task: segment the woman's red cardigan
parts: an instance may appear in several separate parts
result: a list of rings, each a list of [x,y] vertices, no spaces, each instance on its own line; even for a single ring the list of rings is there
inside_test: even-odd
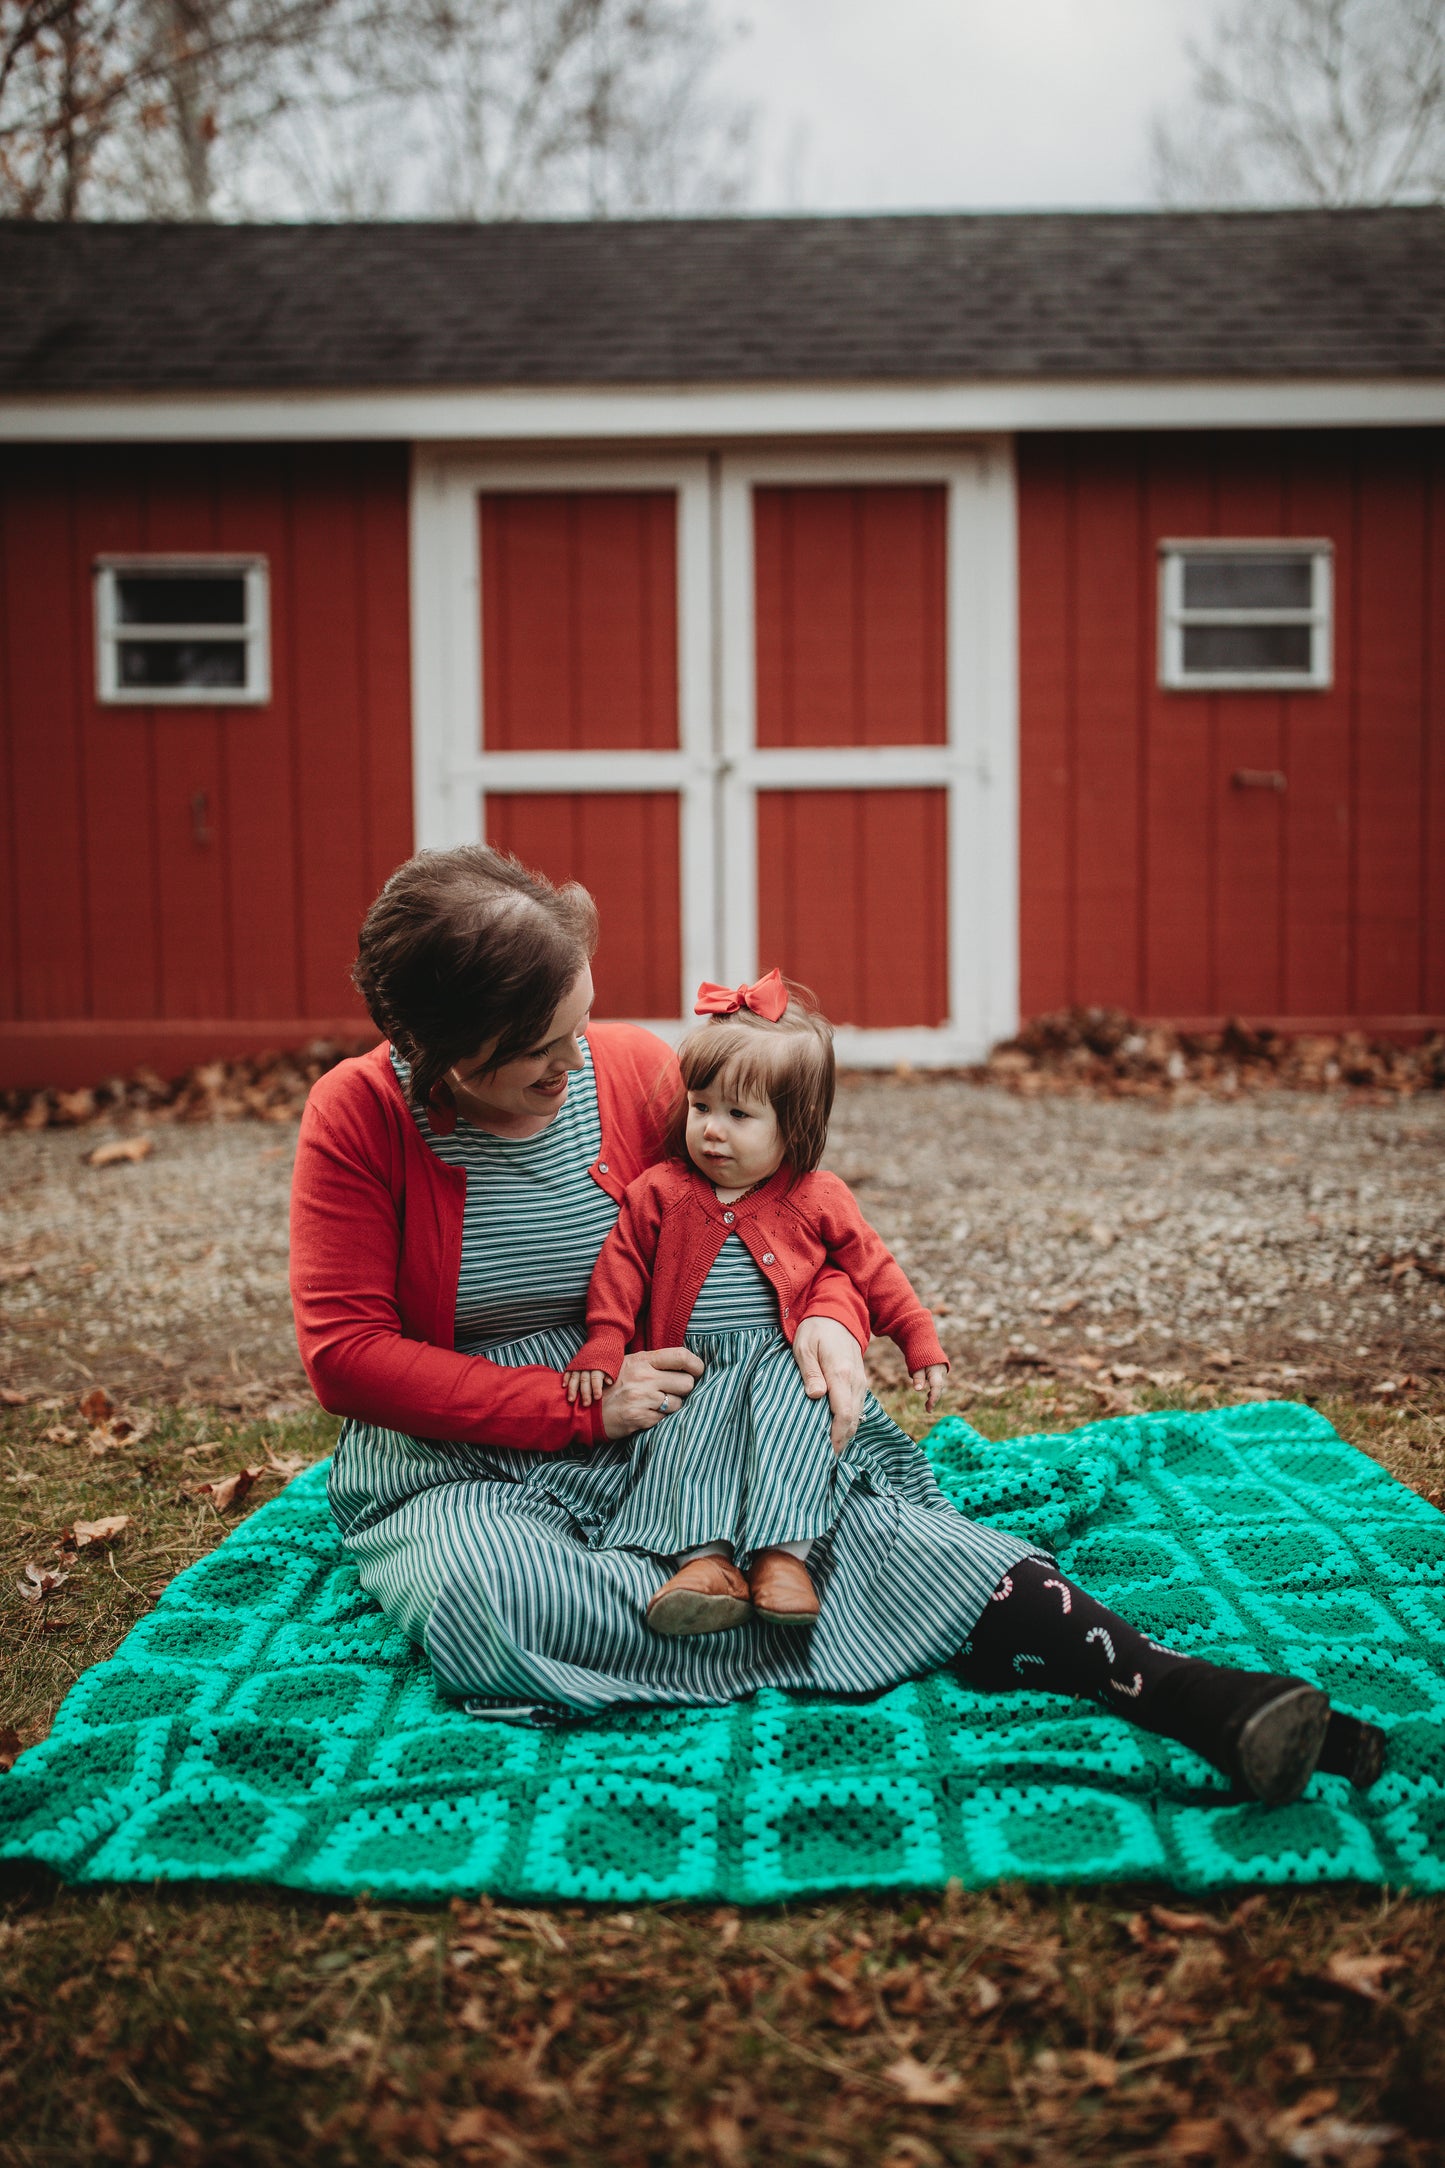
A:
[[[300,1354],[319,1401],[330,1411],[433,1440],[555,1451],[604,1439],[600,1407],[573,1407],[556,1372],[540,1366],[510,1368],[455,1351],[455,1306],[461,1260],[466,1175],[431,1152],[406,1102],[384,1043],[365,1056],[339,1064],[313,1086],[302,1121],[291,1194],[291,1289]],[[595,1071],[602,1140],[590,1177],[619,1202],[628,1184],[659,1158],[661,1130],[679,1082],[674,1055],[659,1039],[634,1025],[593,1023],[587,1033]],[[837,1318],[866,1346],[869,1325],[859,1296],[841,1273],[817,1291],[807,1314]]]

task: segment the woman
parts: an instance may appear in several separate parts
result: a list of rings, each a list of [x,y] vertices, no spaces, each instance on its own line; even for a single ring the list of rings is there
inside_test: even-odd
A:
[[[582,1344],[588,1276],[627,1183],[654,1161],[679,1080],[670,1050],[635,1026],[590,1024],[596,913],[584,890],[550,885],[493,850],[467,846],[414,858],[392,875],[364,922],[355,977],[385,1043],[318,1082],[303,1118],[293,1193],[292,1285],[301,1353],[322,1405],[346,1417],[330,1477],[332,1509],[367,1589],[429,1656],[441,1686],[475,1711],[536,1720],[634,1702],[720,1703],[766,1686],[859,1694],[950,1663],[970,1685],[1082,1693],[1196,1749],[1258,1799],[1295,1798],[1318,1766],[1369,1782],[1378,1771],[1380,1734],[1330,1711],[1324,1696],[1301,1681],[1232,1671],[1162,1649],[1075,1587],[1028,1544],[969,1521],[945,1502],[921,1451],[869,1459],[859,1439],[867,1316],[842,1275],[823,1275],[793,1347],[809,1394],[830,1396],[835,1448],[862,1455],[833,1527],[809,1559],[823,1602],[809,1634],[756,1620],[728,1634],[673,1638],[649,1633],[645,1611],[672,1564],[643,1552],[593,1544],[635,1440],[682,1403],[703,1366],[686,1346],[627,1355],[615,1383],[589,1408],[570,1404],[560,1375]]]

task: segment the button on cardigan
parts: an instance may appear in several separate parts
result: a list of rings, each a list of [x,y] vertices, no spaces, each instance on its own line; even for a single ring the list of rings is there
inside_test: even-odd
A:
[[[866,1305],[872,1330],[895,1339],[911,1371],[947,1362],[929,1312],[841,1179],[823,1170],[797,1178],[783,1167],[765,1185],[723,1207],[712,1186],[690,1163],[667,1161],[650,1168],[628,1186],[617,1226],[603,1244],[588,1294],[588,1337],[571,1368],[601,1370],[615,1379],[624,1352],[641,1329],[641,1345],[651,1348],[679,1345],[708,1271],[732,1233],[743,1242],[777,1294],[782,1331],[791,1343],[802,1318],[815,1312],[820,1277],[831,1267],[844,1273]]]
[[[291,1288],[300,1354],[319,1401],[329,1410],[426,1439],[554,1451],[602,1440],[601,1409],[573,1407],[556,1371],[538,1366],[513,1369],[455,1350],[455,1308],[461,1257],[466,1176],[430,1151],[403,1094],[384,1043],[362,1058],[341,1063],[313,1086],[301,1124],[292,1190]],[[587,1030],[597,1084],[602,1139],[591,1176],[615,1199],[658,1156],[663,1126],[679,1083],[675,1057],[662,1042],[634,1025],[597,1023]],[[840,1273],[821,1284],[810,1314],[836,1318],[866,1345],[868,1326],[860,1298]]]

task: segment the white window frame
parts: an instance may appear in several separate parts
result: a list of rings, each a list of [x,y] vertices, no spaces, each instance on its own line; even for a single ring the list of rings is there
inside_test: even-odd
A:
[[[229,553],[131,553],[98,557],[94,564],[97,699],[105,705],[202,707],[262,705],[270,702],[269,569],[265,556]],[[120,621],[117,605],[117,579],[128,574],[197,576],[240,575],[244,580],[245,618],[241,625],[136,625]],[[118,647],[126,639],[159,643],[206,640],[242,641],[245,648],[245,684],[240,687],[134,687],[121,682]]]
[[[1328,689],[1333,681],[1333,545],[1327,538],[1252,538],[1170,538],[1159,541],[1159,681],[1163,688],[1201,692],[1249,689],[1278,691]],[[1311,603],[1306,609],[1186,608],[1183,598],[1185,558],[1209,556],[1291,556],[1308,560],[1312,566]],[[1311,661],[1307,670],[1217,671],[1186,670],[1183,651],[1185,627],[1200,625],[1302,625],[1311,628]]]

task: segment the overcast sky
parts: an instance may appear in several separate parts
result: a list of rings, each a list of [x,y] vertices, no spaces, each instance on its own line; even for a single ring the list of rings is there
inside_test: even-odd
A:
[[[1185,37],[1205,33],[1215,11],[1209,0],[734,0],[733,13],[748,29],[719,71],[717,82],[757,106],[756,178],[751,203],[758,209],[870,209],[1137,205],[1149,201],[1147,130],[1154,109],[1178,94],[1186,81]]]

